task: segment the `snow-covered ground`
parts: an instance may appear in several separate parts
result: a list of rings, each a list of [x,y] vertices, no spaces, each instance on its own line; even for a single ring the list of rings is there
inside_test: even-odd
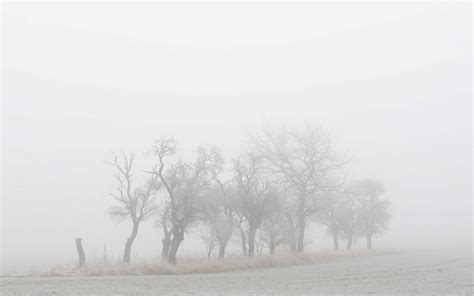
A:
[[[470,295],[472,291],[472,254],[470,249],[459,249],[439,251],[414,251],[370,257],[349,258],[332,262],[292,267],[248,270],[211,274],[197,274],[166,276],[61,277],[26,277],[20,278],[6,277],[1,280],[1,295],[138,295],[151,294],[155,295],[194,294],[198,295],[247,294],[323,294],[327,293],[360,294],[443,294]]]

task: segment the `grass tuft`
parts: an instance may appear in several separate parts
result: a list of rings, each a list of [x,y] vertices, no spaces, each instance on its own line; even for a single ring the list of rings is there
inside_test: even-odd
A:
[[[104,276],[141,275],[174,275],[204,273],[215,273],[254,269],[261,268],[269,268],[295,266],[309,264],[316,264],[358,257],[373,256],[390,253],[394,251],[374,251],[362,250],[344,251],[342,250],[337,252],[333,251],[292,254],[276,254],[272,256],[268,255],[251,258],[232,256],[222,259],[192,258],[182,260],[175,265],[172,265],[165,262],[146,262],[133,263],[129,265],[119,263],[112,264],[95,263],[79,269],[72,266],[59,266],[55,267],[48,272],[39,274],[39,276],[64,277],[77,276]]]

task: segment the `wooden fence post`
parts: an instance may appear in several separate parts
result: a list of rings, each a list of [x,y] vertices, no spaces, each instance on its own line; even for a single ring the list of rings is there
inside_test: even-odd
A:
[[[80,268],[84,266],[85,266],[85,257],[84,250],[82,246],[81,238],[76,238],[76,247],[78,255],[79,260],[78,265],[79,269]]]

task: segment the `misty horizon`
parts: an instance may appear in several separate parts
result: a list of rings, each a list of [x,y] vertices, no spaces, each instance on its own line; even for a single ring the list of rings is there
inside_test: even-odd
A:
[[[333,139],[338,149],[351,159],[343,169],[351,180],[372,178],[385,184],[384,197],[391,202],[389,230],[373,240],[374,248],[385,250],[435,250],[451,248],[472,248],[472,84],[471,7],[469,3],[385,3],[381,4],[315,3],[200,3],[81,3],[4,3],[2,8],[2,167],[1,272],[14,274],[47,269],[57,265],[77,263],[74,239],[81,237],[87,259],[91,262],[102,260],[105,244],[109,261],[120,261],[131,227],[129,222],[116,223],[107,213],[114,203],[107,194],[114,189],[113,168],[106,164],[121,149],[136,156],[134,172],[138,183],[143,183],[155,162],[146,154],[158,138],[172,137],[176,138],[182,158],[189,162],[200,145],[218,146],[227,164],[246,148],[249,132],[258,131],[265,122],[286,123],[299,129],[306,124],[322,127]],[[133,261],[159,260],[163,235],[154,218],[150,218],[141,226],[132,251]],[[309,242],[306,249],[312,251],[331,250],[333,241],[322,225],[312,221],[307,231]],[[206,257],[205,246],[196,233],[190,232],[180,247],[179,258]],[[240,255],[239,241],[229,243],[228,254]],[[365,249],[364,240],[357,239],[353,248]]]

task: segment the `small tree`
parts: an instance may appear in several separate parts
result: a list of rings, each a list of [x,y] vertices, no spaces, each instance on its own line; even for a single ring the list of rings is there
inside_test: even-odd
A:
[[[238,234],[243,256],[247,257],[248,256],[247,237],[246,228],[247,230],[247,223],[245,219],[244,215],[242,211],[236,210],[239,208],[238,203],[238,199],[237,198],[233,199],[235,200],[236,209],[234,217],[234,225],[238,230]]]
[[[340,158],[334,147],[333,141],[329,134],[320,128],[308,125],[302,130],[292,129],[285,125],[274,127],[267,125],[259,132],[249,134],[250,149],[262,160],[263,165],[267,171],[283,179],[293,190],[297,198],[296,218],[297,234],[297,251],[302,252],[304,248],[306,227],[308,217],[314,215],[318,208],[315,199],[318,193],[330,191],[340,186],[339,171],[347,161]]]
[[[132,223],[132,231],[125,244],[124,255],[123,259],[124,263],[129,264],[131,251],[133,243],[138,233],[140,224],[151,216],[155,210],[154,201],[155,192],[159,187],[155,178],[150,178],[142,187],[134,187],[133,180],[132,171],[135,157],[133,153],[127,155],[122,151],[120,159],[115,153],[112,162],[107,163],[116,169],[115,179],[116,181],[116,191],[108,193],[118,204],[110,208],[109,214],[120,222],[129,217]]]
[[[264,248],[266,244],[267,243],[265,238],[264,235],[260,229],[256,234],[255,245],[255,251],[258,257],[261,257],[263,253]]]
[[[351,250],[352,246],[357,234],[360,227],[360,223],[358,215],[356,196],[351,192],[351,189],[349,185],[344,191],[342,195],[343,202],[342,207],[342,216],[340,222],[340,234],[348,241],[346,246],[347,250]]]
[[[226,247],[233,233],[233,218],[231,213],[227,211],[228,207],[224,198],[217,192],[211,189],[205,196],[203,203],[202,219],[205,225],[207,230],[214,238],[219,247],[219,258],[224,258]]]
[[[255,253],[255,245],[256,233],[264,220],[270,198],[273,193],[269,182],[262,173],[261,161],[253,155],[249,154],[244,154],[234,161],[234,169],[236,188],[235,202],[236,210],[246,221],[247,225],[246,234],[248,242],[248,256],[253,257]]]
[[[203,225],[198,231],[198,236],[203,242],[205,246],[207,258],[210,259],[212,254],[218,243],[218,241],[216,235],[214,231],[210,226],[211,225]]]
[[[224,160],[220,151],[217,147],[213,146],[208,147],[210,155],[210,162],[209,169],[211,176],[211,181],[208,193],[208,197],[204,206],[204,218],[215,234],[219,247],[219,259],[224,258],[227,245],[233,233],[234,227],[233,220],[234,210],[232,206],[232,196],[234,190],[231,187],[231,180],[225,181],[223,180],[224,168]]]
[[[359,234],[366,237],[367,245],[368,250],[372,248],[372,239],[374,235],[384,233],[388,228],[388,223],[391,217],[389,213],[390,201],[381,197],[385,191],[383,184],[381,182],[370,179],[365,179],[354,182],[350,188],[350,193],[354,195],[357,203],[357,214],[360,225],[358,230]]]
[[[194,163],[189,163],[178,160],[174,162],[170,159],[177,152],[176,141],[172,138],[164,138],[156,141],[149,153],[157,157],[158,163],[152,169],[151,173],[159,179],[163,185],[166,203],[169,203],[169,222],[171,226],[171,236],[169,252],[162,256],[174,265],[176,262],[176,256],[179,248],[184,238],[185,232],[189,230],[193,223],[199,220],[201,212],[201,203],[202,195],[209,184],[209,166],[210,158],[209,151],[203,148],[197,149],[197,157]]]
[[[297,208],[297,202],[291,197],[285,199],[285,205],[283,211],[284,224],[287,228],[287,232],[286,243],[287,243],[291,253],[295,253],[297,250],[298,227]]]
[[[338,193],[328,193],[323,195],[321,199],[321,210],[318,215],[318,221],[322,224],[326,226],[328,231],[332,236],[335,250],[339,250],[339,237],[342,230],[345,212],[344,206],[344,202],[342,194]]]
[[[266,216],[262,225],[260,234],[261,238],[268,247],[271,255],[273,255],[277,247],[287,242],[288,240],[290,229],[284,214],[286,201],[284,198],[284,195],[279,192],[271,196],[271,198],[268,203],[267,212]]]

